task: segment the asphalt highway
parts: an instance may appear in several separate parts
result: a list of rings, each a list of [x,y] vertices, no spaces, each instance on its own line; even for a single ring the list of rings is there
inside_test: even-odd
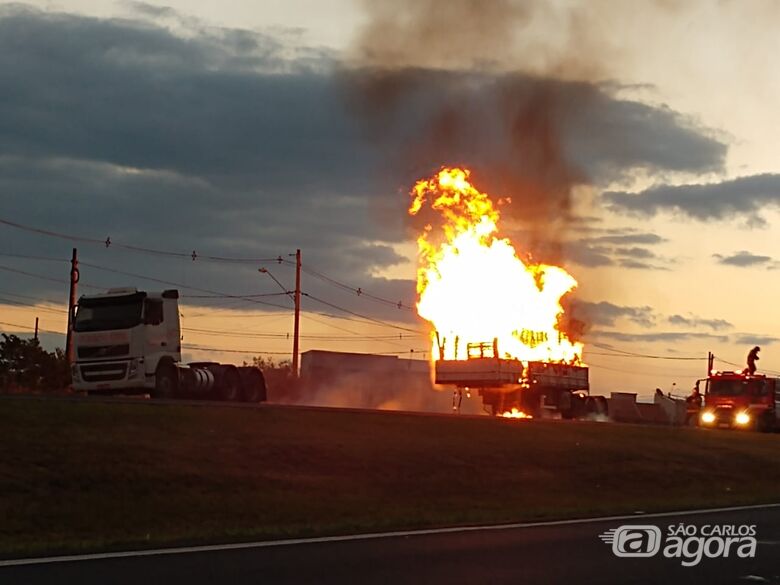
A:
[[[403,533],[390,536],[292,542],[285,544],[254,543],[238,548],[204,547],[143,553],[138,556],[110,556],[103,558],[83,558],[31,564],[0,562],[0,583],[29,585],[61,583],[96,584],[177,583],[191,585],[222,584],[360,584],[387,583],[476,584],[635,583],[706,583],[711,584],[780,583],[780,506],[694,514],[646,515],[590,521],[481,529]],[[666,536],[668,527],[695,526],[697,530],[714,525],[755,525],[757,544],[755,558],[739,558],[732,549],[727,558],[703,558],[696,566],[683,567],[680,558],[664,558],[662,550],[651,558],[618,558],[611,547],[598,538],[604,531],[628,524],[654,525]]]

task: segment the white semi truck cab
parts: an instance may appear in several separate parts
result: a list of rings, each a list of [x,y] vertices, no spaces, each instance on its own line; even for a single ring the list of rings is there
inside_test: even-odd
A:
[[[261,371],[254,367],[242,367],[214,362],[181,363],[181,331],[177,289],[158,292],[146,292],[131,288],[109,289],[105,294],[83,296],[79,299],[73,323],[74,362],[71,366],[73,389],[91,394],[147,394],[157,398],[198,398],[237,401],[259,402],[266,399],[265,382]]]

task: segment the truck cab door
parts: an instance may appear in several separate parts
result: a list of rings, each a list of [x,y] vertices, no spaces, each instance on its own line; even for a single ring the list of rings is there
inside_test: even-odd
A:
[[[181,361],[181,334],[179,308],[176,298],[163,298],[164,324],[167,347],[167,352],[177,362]]]
[[[160,299],[146,299],[144,305],[144,355],[147,372],[154,372],[160,357],[169,351],[166,333],[163,306],[163,301]]]

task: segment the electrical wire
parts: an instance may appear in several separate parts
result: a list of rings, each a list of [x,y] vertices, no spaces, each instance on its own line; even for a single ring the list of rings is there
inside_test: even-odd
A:
[[[378,319],[366,316],[361,314],[339,306],[314,296],[309,293],[301,292],[302,295],[308,298],[324,305],[341,311],[368,322],[392,328],[415,333],[422,333],[421,331],[397,325]]]
[[[5,266],[0,265],[0,270],[23,275],[30,277],[48,281],[63,284],[69,284],[69,280],[60,279],[43,275],[33,273]],[[103,290],[104,287],[100,287],[93,285],[79,282],[79,286],[92,289]]]
[[[634,370],[628,370],[615,368],[601,364],[595,363],[590,360],[589,359],[587,364],[589,368],[596,368],[626,374],[648,377],[662,377],[667,378],[672,377],[687,376],[696,377],[698,374],[688,372],[678,371],[661,370],[657,372],[646,372]]]
[[[53,257],[30,255],[1,252],[0,251],[0,256],[5,257],[23,259],[31,260],[46,261],[68,263],[71,261],[65,258]]]
[[[16,324],[4,322],[0,322],[0,325],[4,325],[4,326],[17,328],[26,329],[30,331],[34,331],[34,327],[27,325]],[[65,333],[60,331],[56,331],[45,329],[39,328],[38,330],[39,332],[56,334],[61,335],[65,335]]]
[[[0,218],[0,224],[15,228],[20,230],[71,241],[86,243],[101,246],[107,248],[119,248],[139,253],[180,258],[188,258],[192,260],[203,260],[219,262],[240,263],[282,262],[283,258],[279,256],[275,257],[257,258],[232,257],[200,254],[195,250],[188,252],[176,252],[120,243],[111,240],[110,236],[103,239],[75,235],[31,226]]]
[[[603,349],[625,355],[627,357],[633,357],[651,359],[671,360],[680,361],[693,361],[706,360],[706,357],[691,357],[669,356],[664,356],[648,354],[643,354],[627,351],[616,349],[610,346],[593,342],[589,344],[602,349]]]
[[[180,297],[190,299],[190,298],[205,299],[217,299],[232,298],[240,300],[250,298],[260,298],[269,297],[286,296],[288,293],[262,293],[260,294],[246,294],[236,295],[214,294],[182,294]]]
[[[348,285],[322,273],[312,269],[302,264],[301,270],[307,274],[341,289],[362,297],[390,306],[411,311],[415,309],[411,304],[401,301],[395,301],[369,293],[361,287],[355,287]]]
[[[0,304],[6,304],[18,306],[23,307],[30,307],[40,311],[57,313],[62,314],[66,314],[69,312],[64,309],[58,309],[53,307],[49,307],[41,306],[31,303],[9,299],[4,297],[0,297]]]
[[[289,351],[284,352],[276,351],[267,351],[254,349],[250,350],[242,350],[222,348],[204,347],[199,345],[183,344],[181,348],[186,349],[202,351],[214,352],[233,353],[249,355],[291,355]]]
[[[0,290],[0,294],[32,300],[45,302],[46,303],[59,305],[63,303],[60,301],[54,300],[46,298],[27,295],[6,291]]]
[[[231,353],[250,355],[290,355],[291,352],[267,351],[254,349],[248,350],[243,350],[223,348],[205,347],[198,345],[183,344],[181,348],[186,349],[205,351]],[[405,351],[385,352],[378,352],[378,355],[400,355],[408,353],[421,352],[426,352],[429,350],[419,349],[410,349]]]
[[[138,278],[167,285],[214,295],[222,295],[226,298],[239,299],[262,305],[289,310],[289,307],[256,299],[257,298],[246,297],[239,295],[234,295],[218,291],[193,286],[157,278],[124,271],[90,263],[80,261],[79,265],[135,278]]]

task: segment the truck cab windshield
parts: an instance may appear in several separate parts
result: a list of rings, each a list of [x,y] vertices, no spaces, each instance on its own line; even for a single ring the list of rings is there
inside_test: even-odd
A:
[[[143,295],[128,295],[130,296],[96,299],[82,299],[78,306],[73,329],[78,332],[126,329],[133,327],[141,323],[143,300]]]

